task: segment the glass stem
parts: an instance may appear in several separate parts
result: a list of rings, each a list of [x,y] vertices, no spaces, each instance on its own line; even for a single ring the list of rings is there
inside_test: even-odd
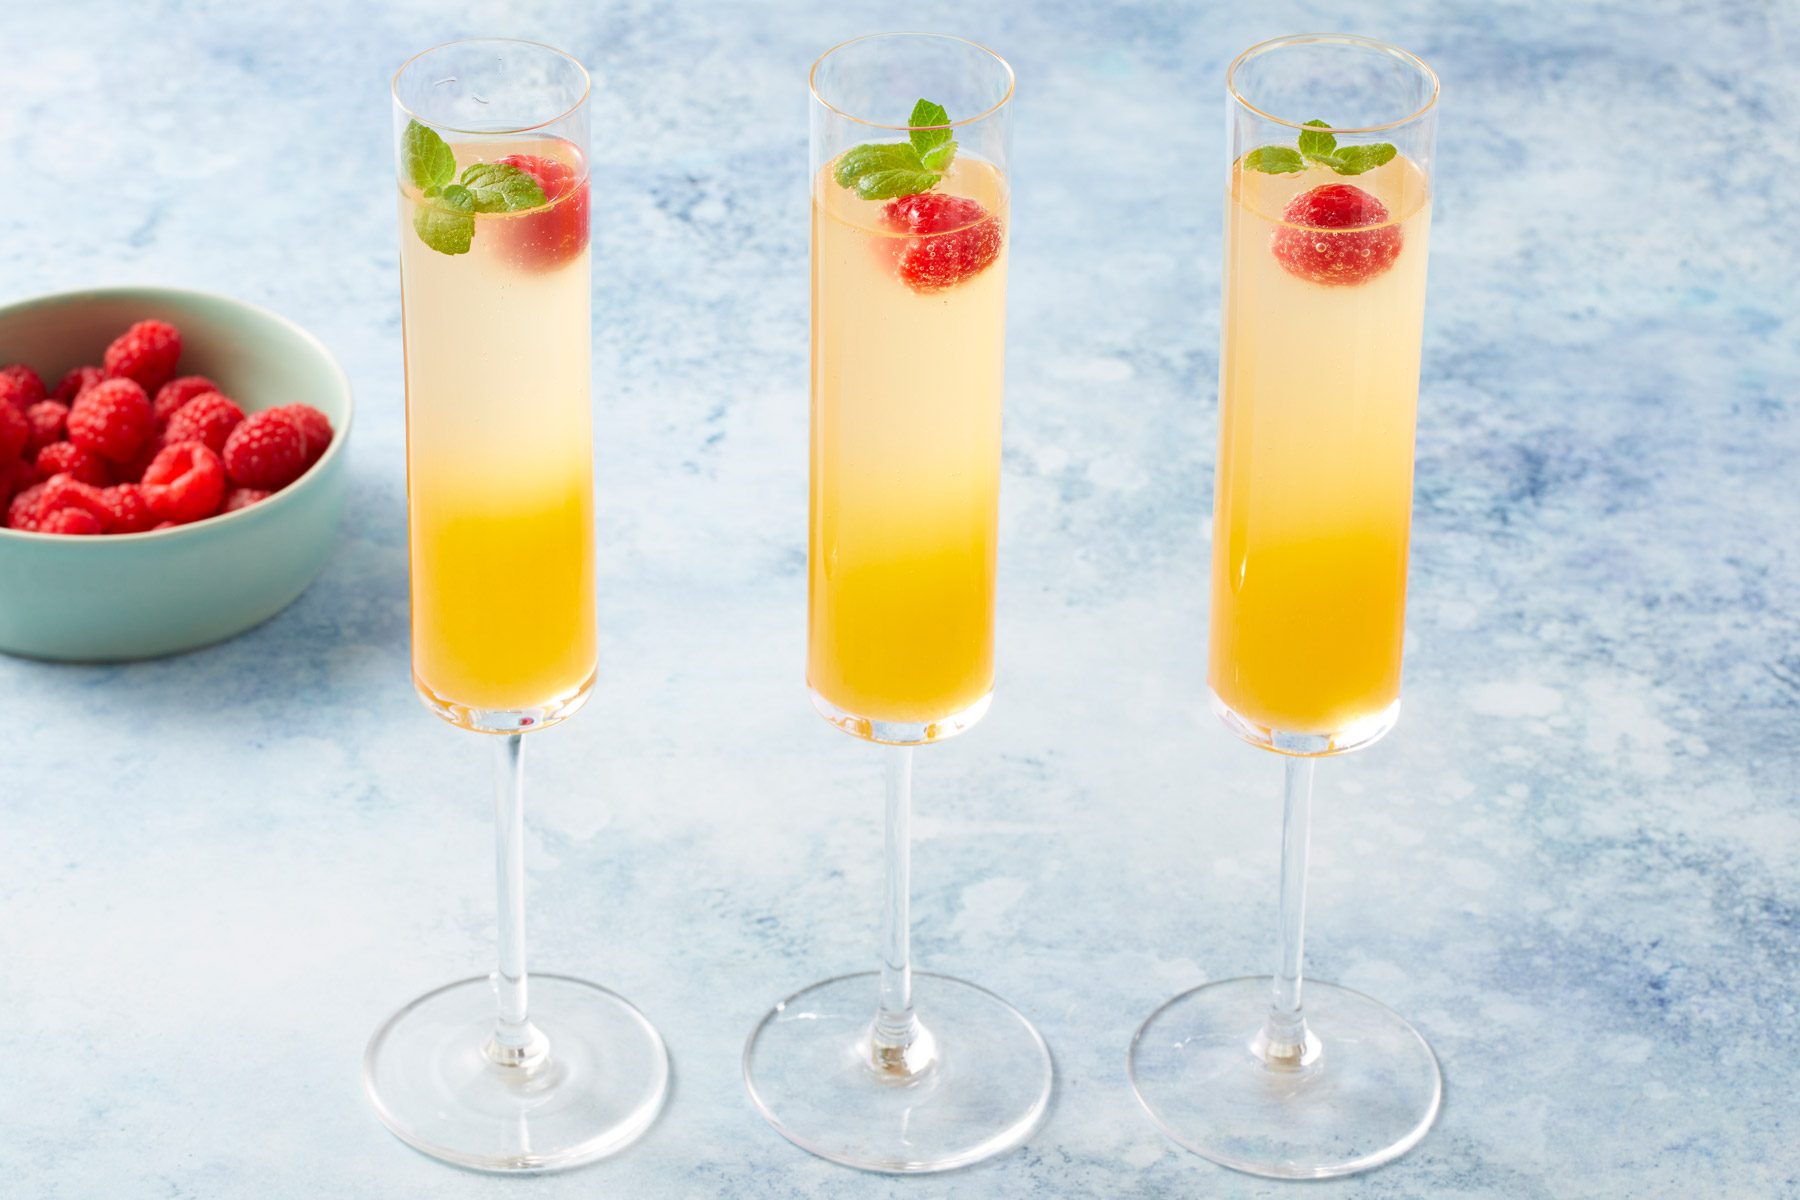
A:
[[[547,1047],[543,1035],[529,1022],[525,940],[524,859],[524,793],[523,734],[515,733],[492,738],[495,748],[496,885],[498,914],[498,967],[496,975],[497,1014],[494,1032],[485,1050],[489,1059],[499,1066],[530,1068],[543,1061]]]
[[[881,957],[879,1009],[871,1030],[872,1065],[884,1074],[910,1076],[927,1067],[933,1057],[929,1036],[913,1013],[910,953],[910,843],[912,746],[898,746],[887,749],[885,841],[885,919]]]
[[[1270,1008],[1263,1030],[1254,1049],[1272,1067],[1299,1067],[1316,1061],[1321,1047],[1307,1028],[1302,1009],[1304,918],[1314,760],[1309,757],[1287,756],[1285,761],[1285,788],[1279,918],[1280,957],[1273,980]]]

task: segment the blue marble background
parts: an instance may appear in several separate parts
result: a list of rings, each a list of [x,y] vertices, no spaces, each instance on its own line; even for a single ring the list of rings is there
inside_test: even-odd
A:
[[[134,280],[217,289],[272,306],[318,332],[349,369],[361,402],[342,547],[316,586],[285,615],[231,644],[151,665],[82,669],[0,660],[0,1191],[11,1197],[1263,1197],[1299,1190],[1228,1173],[1171,1147],[1139,1114],[1124,1084],[1124,1045],[1141,1017],[1176,989],[1267,967],[1274,916],[1278,769],[1219,730],[1203,705],[1206,544],[1214,440],[1223,65],[1238,48],[1274,34],[1333,27],[1384,37],[1425,55],[1445,80],[1421,417],[1406,719],[1382,746],[1321,769],[1309,965],[1410,1015],[1441,1053],[1449,1085],[1441,1123],[1412,1155],[1375,1175],[1307,1189],[1330,1197],[1768,1197],[1800,1195],[1794,1077],[1800,877],[1800,457],[1795,334],[1800,18],[1793,4],[1528,0],[1382,3],[719,3],[1,2],[0,297]],[[807,338],[804,69],[841,37],[888,27],[939,27],[990,42],[1019,72],[998,703],[978,733],[920,756],[916,902],[919,962],[980,979],[1037,1018],[1061,1071],[1051,1118],[1021,1151],[928,1181],[861,1176],[809,1158],[764,1128],[739,1083],[742,1038],[771,1001],[812,979],[872,964],[879,867],[879,756],[814,718],[801,691]],[[387,1135],[358,1090],[364,1039],[398,1003],[492,963],[490,822],[482,748],[428,718],[409,691],[404,596],[401,370],[386,80],[408,52],[483,31],[562,44],[604,76],[594,210],[604,682],[582,718],[534,746],[529,853],[533,963],[614,984],[661,1024],[677,1064],[672,1105],[642,1143],[596,1168],[503,1181],[438,1166]]]

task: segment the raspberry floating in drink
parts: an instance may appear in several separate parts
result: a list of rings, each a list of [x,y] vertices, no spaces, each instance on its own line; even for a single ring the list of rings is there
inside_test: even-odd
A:
[[[496,160],[498,164],[512,167],[531,177],[542,188],[545,206],[509,216],[498,226],[514,261],[531,269],[548,269],[574,258],[589,243],[589,179],[564,159],[536,155],[514,154]],[[564,152],[574,154],[572,146]]]
[[[1282,214],[1283,225],[1272,234],[1271,249],[1282,266],[1295,276],[1320,284],[1344,286],[1362,283],[1390,269],[1401,250],[1404,241],[1399,225],[1390,223],[1389,209],[1374,195],[1352,184],[1323,184],[1293,198]]]
[[[918,292],[934,292],[949,288],[981,272],[997,258],[1003,241],[999,220],[974,199],[935,193],[923,193],[898,198],[883,207],[883,220],[890,229],[913,235],[899,244],[896,266],[901,279]]]

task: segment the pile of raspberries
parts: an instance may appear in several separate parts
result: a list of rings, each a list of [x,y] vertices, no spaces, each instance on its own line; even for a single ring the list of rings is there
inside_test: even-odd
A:
[[[253,505],[298,479],[325,453],[334,435],[328,419],[314,407],[298,403],[247,414],[211,380],[201,375],[176,376],[183,340],[173,324],[145,319],[131,326],[106,348],[101,365],[74,367],[51,391],[34,369],[19,363],[0,367],[0,500],[7,528],[47,534],[88,535],[136,533],[187,524]]]

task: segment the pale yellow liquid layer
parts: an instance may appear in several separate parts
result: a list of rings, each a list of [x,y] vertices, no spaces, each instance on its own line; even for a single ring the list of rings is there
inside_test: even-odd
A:
[[[993,689],[993,620],[1003,372],[1006,248],[986,270],[944,291],[920,294],[895,272],[899,240],[879,226],[881,202],[864,202],[834,182],[828,166],[815,181],[812,226],[812,411],[808,682],[840,711],[879,722],[930,723],[956,715]],[[1004,223],[1008,217],[1006,179],[988,163],[959,157],[936,191],[974,198]]]
[[[1424,173],[1403,156],[1359,177],[1341,177],[1322,167],[1284,176],[1234,170],[1229,192],[1221,379],[1221,414],[1212,569],[1210,687],[1231,709],[1256,723],[1281,731],[1331,735],[1381,712],[1399,697],[1413,466],[1414,431],[1426,272],[1429,201]],[[1380,198],[1402,233],[1402,250],[1388,271],[1359,285],[1331,287],[1293,276],[1272,255],[1269,244],[1288,201],[1301,192],[1330,183],[1350,183]]]
[[[587,249],[548,270],[523,267],[507,255],[499,224],[527,215],[479,215],[471,252],[450,257],[424,246],[413,230],[414,197],[401,194],[400,233],[406,363],[409,530],[414,674],[420,687],[441,702],[491,711],[558,707],[591,680],[596,667],[590,393],[590,263]],[[556,154],[562,143],[529,139],[512,145],[455,146],[459,167],[511,153]]]

